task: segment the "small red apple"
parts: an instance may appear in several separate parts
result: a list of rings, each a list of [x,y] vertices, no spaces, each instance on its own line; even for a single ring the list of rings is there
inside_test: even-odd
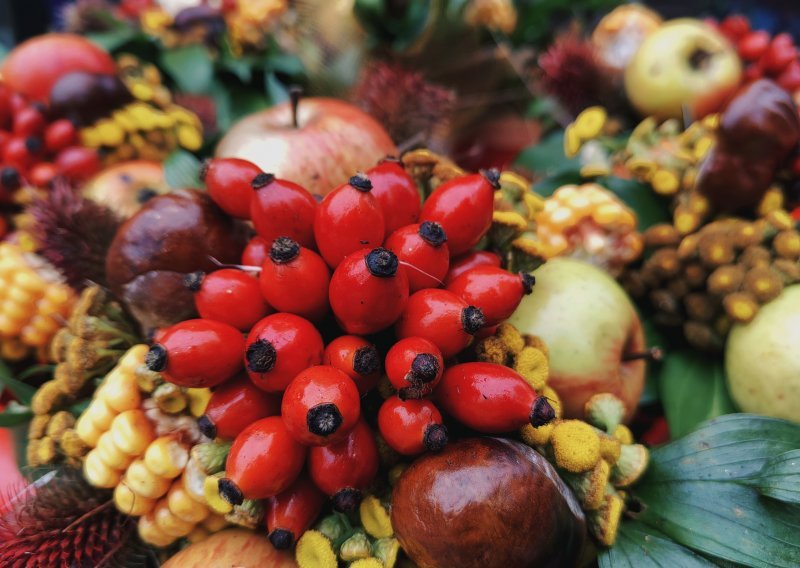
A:
[[[397,153],[397,149],[386,131],[375,119],[349,103],[331,98],[309,98],[280,104],[245,118],[232,127],[220,142],[216,150],[217,157],[234,157],[248,160],[258,165],[263,171],[299,184],[313,193],[324,196],[335,187],[345,182],[358,171],[370,168],[383,157]]]

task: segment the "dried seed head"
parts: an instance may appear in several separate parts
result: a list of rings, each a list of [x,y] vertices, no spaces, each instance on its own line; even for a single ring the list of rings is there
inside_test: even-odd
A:
[[[717,268],[709,275],[707,284],[709,292],[716,295],[721,296],[737,291],[744,280],[745,269],[738,265],[725,265]]]
[[[735,292],[726,296],[723,300],[723,306],[728,316],[733,320],[739,323],[746,323],[752,320],[758,311],[759,305],[753,295],[747,292]]]
[[[769,267],[757,267],[749,270],[745,276],[743,285],[744,290],[752,294],[759,302],[764,303],[769,301],[777,297],[783,289],[783,283],[779,275]]]

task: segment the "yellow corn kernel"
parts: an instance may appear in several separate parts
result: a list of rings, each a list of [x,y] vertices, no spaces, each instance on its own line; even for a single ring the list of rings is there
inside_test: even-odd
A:
[[[136,378],[131,371],[115,368],[107,377],[96,397],[102,401],[118,413],[138,408],[141,403],[141,396],[137,384]]]
[[[203,528],[204,527],[212,533],[217,532],[228,526],[228,522],[223,515],[220,515],[215,513],[211,513],[202,523]]]
[[[143,411],[139,409],[124,411],[114,419],[111,425],[110,431],[113,437],[114,443],[120,450],[129,455],[134,456],[139,456],[145,451],[147,447],[155,438],[154,427]]]
[[[161,530],[155,522],[154,513],[152,512],[140,518],[137,526],[139,537],[146,543],[158,547],[166,547],[174,542],[177,538],[168,535]]]
[[[184,521],[173,514],[169,509],[165,501],[161,500],[156,507],[153,513],[156,525],[166,534],[175,537],[182,537],[187,535],[195,528],[195,524]]]
[[[187,536],[186,534],[186,539],[192,544],[206,539],[210,534],[208,530],[201,526],[196,526]]]
[[[104,463],[110,467],[122,471],[126,470],[132,461],[132,457],[120,451],[114,443],[110,432],[105,432],[99,438],[96,447],[96,451]]]
[[[130,465],[126,471],[124,479],[126,484],[136,493],[146,498],[155,499],[161,497],[168,491],[171,484],[170,480],[160,477],[149,470],[145,464],[144,460],[136,459]]]
[[[136,493],[129,488],[124,481],[116,486],[113,497],[115,505],[120,512],[132,516],[141,516],[150,512],[156,506],[156,500],[144,497]]]
[[[145,453],[144,460],[147,467],[151,472],[163,478],[172,479],[181,474],[184,469],[189,458],[189,449],[174,436],[163,436],[153,441],[148,447]]]
[[[95,427],[93,423],[84,413],[78,419],[75,426],[76,431],[79,437],[87,446],[94,447],[96,446],[101,435],[101,432]]]
[[[119,482],[122,474],[117,470],[110,467],[103,462],[96,450],[92,450],[87,455],[85,459],[83,469],[84,477],[88,483],[95,487],[106,488],[111,488],[116,486]]]
[[[145,344],[137,344],[127,350],[118,363],[118,367],[124,369],[134,371],[139,365],[143,364],[147,353],[149,351],[149,347]]]
[[[170,510],[177,517],[187,522],[198,523],[203,521],[209,514],[208,508],[202,503],[194,499],[183,486],[182,479],[173,483],[167,495],[167,503]]]
[[[110,429],[113,421],[117,416],[119,414],[112,409],[101,399],[94,399],[84,413],[93,424],[97,430],[103,432]]]
[[[211,396],[211,390],[207,388],[186,388],[186,393],[189,403],[189,410],[193,417],[199,417],[204,414]]]

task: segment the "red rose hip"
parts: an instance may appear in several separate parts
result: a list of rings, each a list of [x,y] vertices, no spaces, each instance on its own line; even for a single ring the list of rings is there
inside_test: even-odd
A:
[[[306,475],[301,474],[291,486],[279,494],[267,499],[265,503],[265,522],[269,540],[275,548],[281,550],[291,548],[297,540],[311,525],[320,513],[325,502],[325,496]]]
[[[446,243],[447,237],[440,224],[434,222],[426,221],[420,224],[408,225],[397,230],[388,237],[384,247],[396,254],[401,264],[401,269],[406,272],[409,282],[409,288],[412,293],[420,289],[441,286],[449,267],[449,251]]]
[[[451,260],[449,269],[444,281],[446,286],[456,278],[471,269],[478,266],[490,266],[501,267],[501,259],[497,254],[487,251],[472,251]]]
[[[498,324],[510,317],[519,305],[525,295],[530,294],[533,290],[535,279],[533,275],[523,272],[515,274],[494,266],[478,266],[464,273],[450,283],[447,288],[469,304],[480,308],[486,320],[486,325],[491,326]]]
[[[242,254],[241,264],[247,266],[260,267],[268,257],[271,244],[272,243],[257,235],[256,235],[250,239]]]
[[[393,232],[403,226],[416,223],[421,211],[421,203],[420,194],[416,184],[411,176],[407,173],[398,160],[391,158],[386,158],[373,168],[367,170],[366,174],[373,186],[372,193],[377,200],[383,212],[385,224],[385,236],[389,236]]]
[[[444,363],[441,352],[435,344],[428,340],[421,337],[407,337],[396,342],[387,353],[385,363],[386,373],[391,383],[400,394],[401,398],[421,398],[430,394],[436,387],[441,379],[444,368]]]
[[[425,400],[402,400],[396,396],[392,396],[384,401],[378,413],[378,424],[381,435],[389,446],[402,455],[411,456],[417,455],[427,451],[437,452],[444,448],[448,441],[447,430],[443,423],[441,414],[432,402]]]
[[[250,219],[250,205],[254,189],[253,182],[257,177],[264,173],[254,164],[246,160],[235,158],[212,158],[205,162],[200,173],[201,180],[205,183],[208,192],[213,201],[229,215],[242,219]]]
[[[323,357],[323,364],[332,366],[342,371],[350,377],[356,385],[361,395],[365,394],[377,384],[381,367],[379,355],[376,346],[359,336],[343,335],[333,340],[326,346]]]
[[[242,331],[247,331],[258,321],[272,311],[264,300],[256,278],[244,271],[235,269],[221,269],[211,273],[195,272],[187,274],[184,280],[185,286],[194,293],[195,307],[202,318],[224,322]]]
[[[264,392],[256,387],[247,376],[242,375],[215,388],[208,403],[204,413],[198,420],[198,426],[202,434],[212,439],[219,438],[232,440],[243,430],[252,423],[260,419],[280,414],[280,399],[277,395]]]
[[[255,190],[252,195],[250,205],[250,216],[258,234],[271,243],[277,238],[283,236],[289,237],[307,248],[314,248],[314,219],[317,203],[313,196],[304,188],[292,182],[275,178],[272,174],[261,174],[251,181]]]

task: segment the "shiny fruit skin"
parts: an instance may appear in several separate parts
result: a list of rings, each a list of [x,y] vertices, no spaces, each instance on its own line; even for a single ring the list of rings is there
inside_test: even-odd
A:
[[[314,248],[314,217],[317,206],[316,200],[306,189],[292,182],[272,177],[270,173],[254,181],[255,189],[251,197],[250,215],[257,233],[270,243],[280,236],[290,237],[306,248]]]
[[[287,428],[299,443],[311,446],[327,445],[343,440],[354,427],[360,417],[360,395],[354,382],[343,372],[331,366],[319,365],[301,371],[291,382],[284,393],[281,408],[281,413]]]
[[[441,286],[449,267],[449,250],[446,242],[447,238],[439,223],[426,222],[408,225],[396,230],[387,238],[384,246],[396,254],[402,264],[402,268],[407,274],[411,293],[421,289]]]
[[[526,273],[515,274],[494,266],[478,266],[464,273],[450,283],[446,288],[456,294],[469,304],[480,308],[486,319],[486,326],[492,326],[498,324],[510,317],[519,305],[524,295],[531,293],[533,285],[533,277]]]
[[[361,395],[363,395],[376,386],[380,374],[381,366],[380,357],[374,344],[361,337],[352,335],[342,335],[333,340],[326,346],[323,356],[323,364],[332,366],[342,371],[350,377],[356,385]]]
[[[490,266],[501,267],[501,259],[497,254],[487,251],[479,251],[469,252],[451,260],[449,269],[444,281],[445,287],[462,274],[478,266]]]
[[[539,397],[534,390],[520,375],[510,368],[493,363],[474,362],[454,365],[446,369],[436,392],[437,403],[443,410],[468,427],[483,433],[496,434],[513,431],[530,422],[534,405]]]
[[[274,394],[266,393],[258,388],[243,374],[214,389],[203,415],[198,421],[202,433],[208,437],[213,439],[218,437],[227,440],[231,440],[252,423],[263,418],[280,415],[280,397]]]
[[[35,106],[29,106],[16,113],[13,117],[12,131],[14,135],[25,137],[43,134],[46,125],[46,121],[42,112]]]
[[[252,184],[254,179],[263,172],[253,163],[236,158],[212,158],[207,161],[201,170],[201,178],[204,182],[210,196],[219,207],[232,216],[242,219],[250,219],[250,205],[254,188]]]
[[[60,151],[56,158],[56,163],[62,175],[69,180],[73,182],[80,182],[89,179],[99,171],[102,166],[98,152],[94,149],[76,146],[71,146]]]
[[[256,278],[243,270],[224,268],[208,274],[194,273],[187,275],[187,285],[194,293],[195,306],[201,317],[226,323],[242,331],[248,331],[258,321],[273,311],[263,298]]]
[[[243,251],[241,259],[241,264],[245,266],[259,267],[268,259],[271,243],[262,237],[255,235],[250,240]]]
[[[215,386],[229,379],[242,369],[241,354],[244,348],[244,339],[240,331],[230,325],[212,320],[202,319],[192,319],[175,324],[162,332],[159,336],[158,343],[151,348],[147,358],[148,367],[154,371],[162,372],[166,380],[180,386],[198,388]]]
[[[253,326],[246,340],[244,362],[249,377],[257,387],[268,392],[282,392],[299,372],[311,366],[318,365],[322,360],[324,346],[322,338],[313,324],[307,320],[293,314],[277,313],[266,317]]]
[[[319,515],[326,500],[325,496],[305,474],[301,474],[290,487],[278,494],[267,499],[265,503],[265,516],[264,521],[270,540],[275,547],[279,549],[291,548],[301,535],[309,528]]]
[[[329,310],[328,290],[330,279],[330,270],[322,257],[312,250],[300,246],[297,242],[285,237],[280,237],[272,243],[268,258],[264,261],[259,279],[261,292],[268,303],[278,311],[295,314],[315,322],[321,320]]]
[[[320,254],[332,268],[336,268],[345,257],[364,248],[373,248],[381,245],[384,239],[385,224],[382,210],[377,200],[371,193],[372,187],[371,181],[363,175],[356,175],[347,183],[336,188],[325,197],[317,209],[314,221],[314,234]]]
[[[428,340],[438,347],[444,359],[449,359],[467,347],[473,341],[473,334],[483,327],[483,317],[478,310],[450,291],[441,289],[424,289],[411,295],[396,325],[397,338],[420,337]]]
[[[771,39],[769,33],[763,30],[757,30],[745,35],[738,43],[736,47],[739,54],[744,60],[751,61],[759,59],[767,50],[770,44]]]
[[[497,186],[497,172],[491,169],[487,174],[473,174],[460,176],[442,184],[432,193],[424,203],[420,217],[420,221],[433,221],[439,223],[447,234],[449,251],[452,256],[463,254],[477,244],[490,228],[493,213],[494,191]]]
[[[435,451],[440,451],[446,442],[446,431],[442,425],[443,421],[441,414],[433,403],[427,400],[402,400],[396,396],[392,396],[384,401],[378,413],[378,427],[381,435],[389,446],[397,452],[406,456],[413,456],[418,455],[428,450]],[[444,443],[437,440],[436,445],[432,447],[430,432],[438,430],[444,432]]]
[[[398,340],[387,353],[385,361],[385,372],[392,385],[400,392],[410,388],[418,389],[420,395],[425,396],[431,393],[440,382],[445,365],[441,352],[435,344],[425,338],[413,336]],[[431,370],[436,371],[432,375]]]
[[[314,446],[309,449],[308,458],[308,469],[310,477],[319,489],[334,500],[334,506],[339,510],[352,510],[358,506],[362,497],[361,491],[365,489],[373,482],[379,468],[379,456],[376,440],[371,430],[362,417],[343,441],[325,446]]]
[[[64,74],[77,71],[111,75],[116,74],[116,66],[112,57],[87,39],[74,34],[55,34],[51,33],[36,37],[26,41],[15,48],[4,61],[2,69],[3,80],[12,90],[21,94],[30,100],[47,101],[52,87]]]
[[[293,439],[280,416],[273,416],[256,421],[246,428],[235,438],[226,462],[226,477],[236,485],[245,499],[262,499],[274,496],[286,490],[297,478],[303,467],[307,452],[306,448]]]
[[[372,193],[377,200],[383,212],[385,224],[385,237],[401,227],[417,222],[421,211],[421,201],[419,191],[414,181],[398,161],[391,159],[385,159],[376,166],[366,171],[366,175],[371,181],[373,186]]]
[[[392,325],[402,313],[409,296],[407,276],[404,271],[398,270],[398,263],[394,254],[384,249],[364,249],[351,254],[340,263],[332,276],[329,289],[329,299],[332,310],[341,327],[349,334],[364,335],[375,333]]]
[[[70,121],[66,119],[58,119],[47,126],[44,133],[44,140],[47,150],[51,152],[57,152],[76,143],[77,136],[77,132],[74,124]]]
[[[30,182],[32,183],[34,187],[41,188],[49,187],[54,178],[60,174],[55,164],[47,162],[40,162],[32,167],[29,173]]]
[[[8,165],[12,166],[22,171],[27,171],[36,163],[37,158],[29,149],[28,139],[22,137],[16,136],[9,139],[6,143],[3,149],[3,162]],[[29,140],[37,140],[34,137]]]

